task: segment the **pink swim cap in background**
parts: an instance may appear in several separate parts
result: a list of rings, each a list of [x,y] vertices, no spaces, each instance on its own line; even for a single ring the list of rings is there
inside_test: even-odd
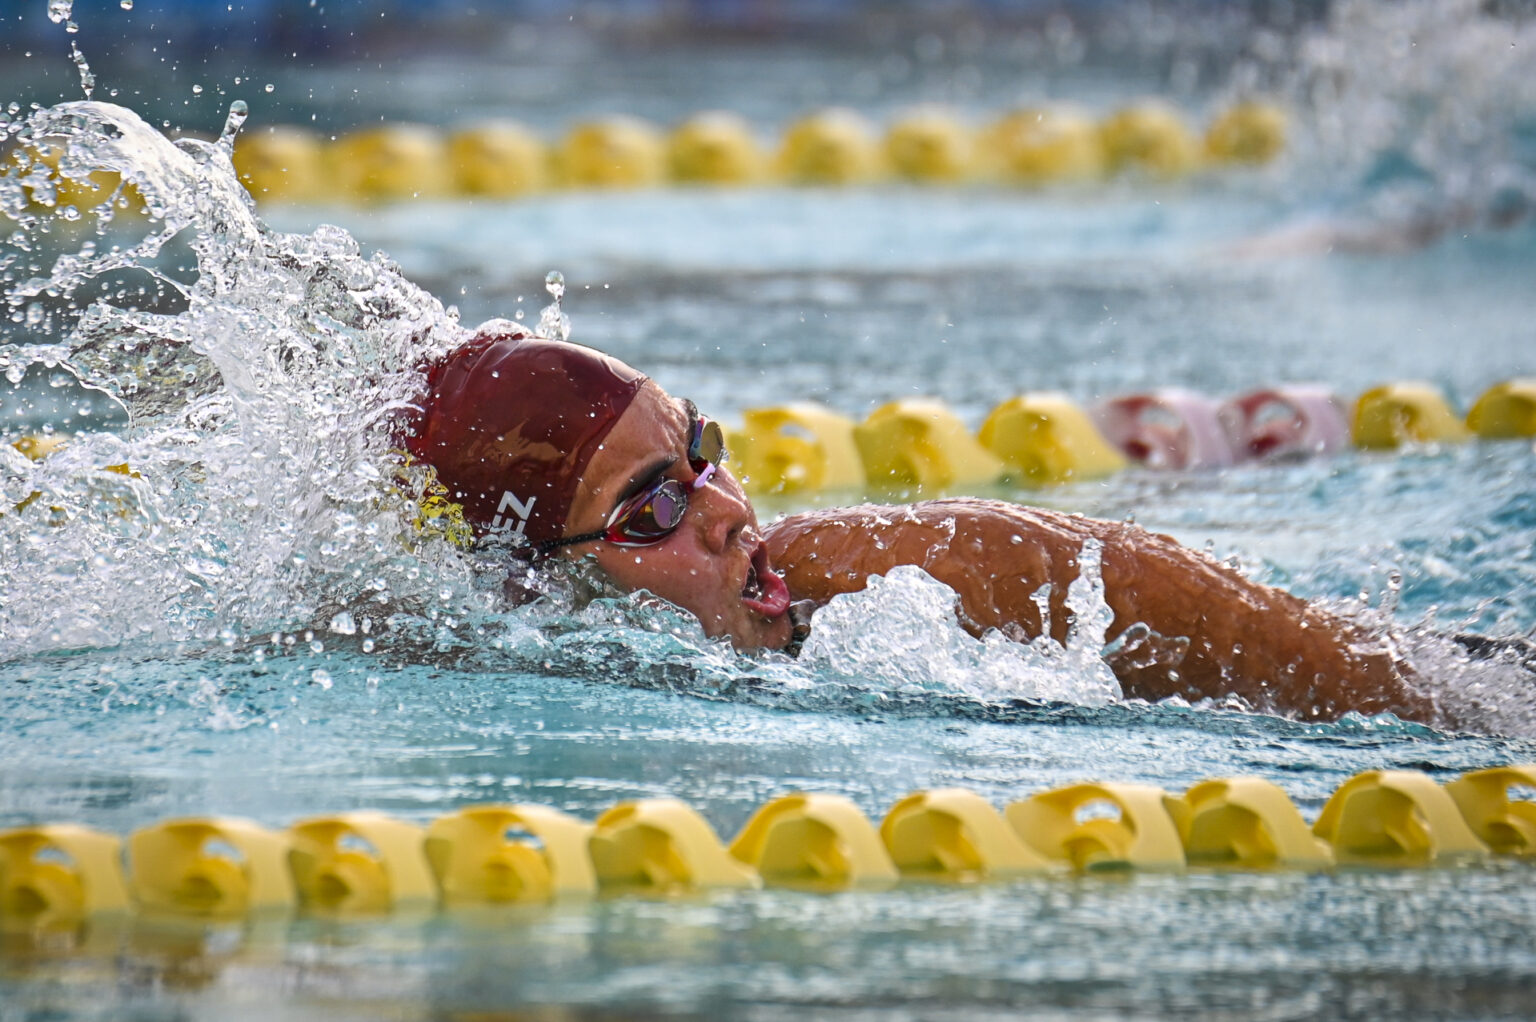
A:
[[[435,467],[438,478],[478,533],[513,533],[536,545],[562,536],[572,500],[587,463],[648,378],[625,364],[587,347],[535,337],[514,321],[492,320],[479,327],[474,337],[429,368],[419,413],[407,421],[403,443],[412,456]]]

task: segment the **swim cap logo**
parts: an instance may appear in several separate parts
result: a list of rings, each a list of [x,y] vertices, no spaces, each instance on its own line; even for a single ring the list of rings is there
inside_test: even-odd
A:
[[[510,528],[514,534],[523,535],[537,497],[529,497],[525,503],[510,491],[504,491],[496,514],[491,523],[491,530],[500,531],[510,527],[505,514],[510,510],[514,513],[516,524]]]

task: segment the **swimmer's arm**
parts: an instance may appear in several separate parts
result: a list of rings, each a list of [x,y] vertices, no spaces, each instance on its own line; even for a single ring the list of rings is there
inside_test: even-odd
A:
[[[1035,595],[1048,582],[1051,636],[1063,642],[1068,627],[1067,588],[1079,573],[1077,558],[1087,538],[1101,542],[1106,601],[1114,614],[1109,639],[1142,622],[1161,637],[1109,659],[1129,696],[1155,700],[1175,695],[1193,699],[1237,694],[1258,706],[1314,717],[1333,717],[1352,708],[1368,714],[1388,710],[1419,719],[1431,719],[1433,706],[1412,691],[1397,664],[1362,632],[1283,592],[1255,583],[1209,557],[1135,526],[1065,515],[998,502],[955,499],[897,508],[870,506],[810,512],[777,522],[768,532],[769,548],[793,595],[823,604],[838,594],[862,589],[867,578],[901,564],[916,564],[958,592],[960,622],[975,635],[993,627],[1026,642],[1043,631]]]

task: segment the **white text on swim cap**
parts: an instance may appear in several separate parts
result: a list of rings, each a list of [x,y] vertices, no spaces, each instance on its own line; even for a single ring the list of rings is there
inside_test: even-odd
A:
[[[504,491],[496,514],[491,523],[492,530],[499,531],[510,527],[513,533],[519,535],[523,534],[537,497],[529,497],[525,503],[510,491]],[[508,509],[512,511],[516,521],[515,526],[511,526],[504,517]]]

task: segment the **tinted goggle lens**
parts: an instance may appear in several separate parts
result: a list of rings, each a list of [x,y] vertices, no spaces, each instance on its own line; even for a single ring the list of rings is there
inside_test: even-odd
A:
[[[683,483],[673,479],[666,479],[652,489],[639,495],[619,509],[609,524],[605,538],[613,543],[649,543],[664,538],[680,525],[688,505],[687,491]]]
[[[695,423],[691,437],[688,455],[691,469],[697,474],[703,476],[708,469],[718,466],[727,456],[723,429],[718,423],[701,417]]]

